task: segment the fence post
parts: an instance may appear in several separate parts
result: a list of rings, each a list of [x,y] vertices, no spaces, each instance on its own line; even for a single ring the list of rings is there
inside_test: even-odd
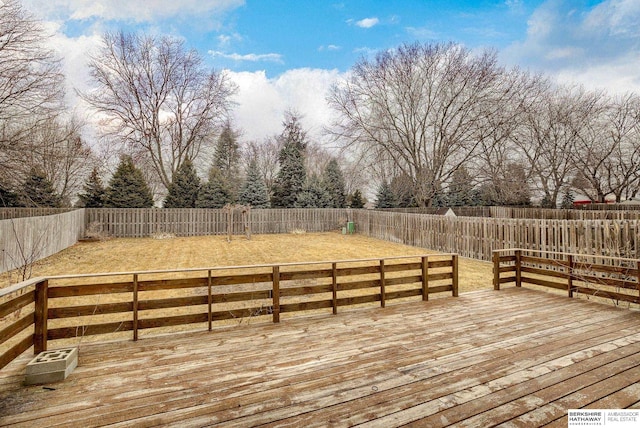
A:
[[[48,317],[48,280],[45,280],[36,284],[35,296],[34,321],[34,334],[33,338],[34,350],[35,355],[47,350],[47,341],[48,329],[47,325]]]
[[[421,261],[422,273],[422,300],[427,302],[429,298],[428,269],[428,256],[423,256]]]
[[[494,290],[500,290],[500,256],[498,251],[493,251],[492,257],[493,259],[493,282]]]
[[[386,293],[385,288],[385,274],[384,263],[384,259],[380,259],[380,280],[381,302],[381,307],[384,308],[385,306]]]
[[[459,294],[458,291],[459,286],[458,281],[459,272],[458,265],[458,254],[454,254],[453,256],[452,254],[452,293],[453,297],[458,297]]]
[[[522,252],[520,249],[516,250],[515,251],[515,255],[516,259],[515,263],[516,267],[516,287],[521,287],[521,258]]]
[[[133,277],[133,340],[136,341],[138,340],[138,274],[134,274]]]
[[[279,291],[279,285],[280,277],[279,266],[273,266],[273,323],[280,323],[280,312]]]
[[[335,263],[332,263],[332,297],[333,315],[337,314],[337,263],[333,262]]]
[[[569,298],[573,297],[573,262],[573,255],[569,254],[568,257],[568,285],[567,283],[568,289],[568,296]]]

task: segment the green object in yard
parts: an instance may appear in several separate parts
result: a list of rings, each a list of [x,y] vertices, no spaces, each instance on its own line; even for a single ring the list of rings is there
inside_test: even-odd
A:
[[[347,222],[347,232],[350,234],[354,234],[355,232],[355,223],[351,221],[349,222]]]

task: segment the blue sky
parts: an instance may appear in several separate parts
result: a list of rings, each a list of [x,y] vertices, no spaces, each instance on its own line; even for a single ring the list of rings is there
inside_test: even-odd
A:
[[[503,64],[542,72],[558,80],[618,92],[640,89],[640,0],[490,0],[468,1],[427,0],[383,1],[345,0],[327,1],[251,0],[23,0],[25,7],[42,19],[53,34],[52,44],[64,58],[70,87],[84,90],[91,87],[86,68],[87,55],[96,49],[103,31],[120,29],[183,37],[188,46],[196,48],[211,66],[226,71],[239,88],[237,97],[236,122],[245,132],[245,138],[257,140],[278,132],[284,110],[294,108],[301,112],[311,133],[318,138],[331,113],[324,103],[326,92],[332,83],[343,77],[359,58],[409,42],[457,42],[473,49],[495,48]],[[69,90],[71,104],[79,102]]]

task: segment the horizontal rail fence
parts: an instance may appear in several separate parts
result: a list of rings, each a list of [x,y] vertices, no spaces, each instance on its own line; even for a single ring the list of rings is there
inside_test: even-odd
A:
[[[378,305],[382,307],[392,301],[416,298],[428,301],[430,294],[446,292],[458,296],[458,256],[453,254],[351,260],[163,271],[62,276],[35,279],[0,290],[0,369],[32,346],[35,354],[47,349],[49,341],[63,340],[65,346],[79,343],[86,337],[93,336],[99,339],[137,339],[144,334],[165,333],[183,329],[212,329],[214,325],[248,322],[280,322],[280,318],[312,313],[336,313],[343,307]]]
[[[503,284],[513,284],[518,287],[527,284],[565,291],[569,297],[580,294],[611,300],[616,306],[623,302],[636,305],[640,304],[640,259],[616,258],[578,254],[545,252],[522,249],[494,250],[493,257],[494,289],[499,290]]]
[[[146,237],[159,233],[169,233],[178,236],[223,235],[228,234],[228,223],[227,212],[222,209],[162,209],[158,208],[138,209],[126,209],[94,208],[86,210],[86,225],[97,224],[105,232],[116,237]],[[249,215],[249,225],[252,233],[263,234],[289,233],[298,230],[308,232],[321,232],[337,230],[344,226],[350,217],[351,210],[345,209],[251,209]],[[233,220],[233,235],[245,234],[242,214],[239,210],[235,210]]]
[[[353,214],[357,232],[374,238],[426,248],[437,251],[456,253],[462,256],[489,261],[492,257],[492,250],[507,248],[524,248],[532,250],[591,254],[615,257],[638,258],[640,254],[640,222],[633,220],[564,220],[448,217],[432,215],[362,210],[354,210]]]
[[[85,225],[84,221],[85,213],[82,209],[51,215],[32,217],[25,217],[0,220],[0,273],[21,267],[27,267],[35,262],[58,252],[75,244],[84,233]]]

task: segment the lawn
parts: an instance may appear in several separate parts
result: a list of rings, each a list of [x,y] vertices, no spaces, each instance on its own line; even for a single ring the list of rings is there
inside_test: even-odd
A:
[[[383,241],[359,235],[344,235],[337,233],[304,233],[300,234],[255,235],[249,240],[238,235],[229,243],[224,236],[207,236],[161,239],[146,238],[126,239],[112,239],[96,242],[81,242],[55,255],[36,263],[33,267],[32,277],[92,273],[232,266],[291,262],[324,261],[433,254],[433,252],[421,248]],[[459,287],[460,293],[492,287],[492,263],[460,258],[459,271]],[[0,288],[17,281],[16,272],[0,274]]]

